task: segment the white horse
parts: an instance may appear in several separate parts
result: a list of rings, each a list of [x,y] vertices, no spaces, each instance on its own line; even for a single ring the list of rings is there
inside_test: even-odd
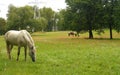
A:
[[[13,45],[19,46],[18,47],[17,60],[18,61],[19,60],[20,50],[21,47],[24,47],[25,55],[25,60],[26,62],[27,50],[27,45],[29,49],[29,54],[33,62],[35,62],[35,49],[36,51],[35,47],[34,42],[30,34],[25,30],[15,31],[16,30],[11,30],[5,33],[5,38],[7,50],[8,55],[9,59],[11,59],[11,55],[10,54],[13,47]]]

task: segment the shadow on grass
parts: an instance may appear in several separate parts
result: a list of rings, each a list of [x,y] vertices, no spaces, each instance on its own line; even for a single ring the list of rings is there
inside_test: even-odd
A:
[[[32,34],[32,36],[45,36],[47,35],[41,34]]]
[[[120,38],[112,38],[114,39],[106,38],[94,38],[92,39],[86,38],[83,39],[95,40],[120,40]]]

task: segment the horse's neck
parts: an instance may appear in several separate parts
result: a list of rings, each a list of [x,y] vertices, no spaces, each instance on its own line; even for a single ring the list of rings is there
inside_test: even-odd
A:
[[[34,43],[30,41],[27,41],[28,45],[28,47],[33,47],[34,45]]]
[[[28,35],[29,40],[26,42],[28,42],[28,46],[31,47],[35,46],[34,45],[34,43],[31,37],[29,36]]]
[[[29,47],[33,47],[34,46],[34,42],[31,36],[28,32],[25,33],[28,35],[25,35],[25,38],[27,42],[28,46]]]

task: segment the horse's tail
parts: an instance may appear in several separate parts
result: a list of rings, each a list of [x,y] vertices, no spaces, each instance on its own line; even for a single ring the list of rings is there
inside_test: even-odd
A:
[[[8,37],[9,31],[5,33],[4,37],[5,41],[6,41]]]

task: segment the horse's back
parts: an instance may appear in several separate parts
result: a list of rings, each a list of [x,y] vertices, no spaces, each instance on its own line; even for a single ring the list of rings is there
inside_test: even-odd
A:
[[[10,42],[9,43],[17,45],[18,44],[17,41],[18,36],[20,32],[19,31],[11,30],[7,32],[6,32],[4,37],[5,37],[6,42]]]
[[[28,34],[30,33],[25,30],[15,31],[16,30],[11,30],[7,32],[6,31],[5,38],[6,42],[10,42],[8,43],[15,45],[26,46],[27,43],[32,44],[34,44],[33,40],[30,34]]]
[[[19,35],[20,32],[19,31],[11,30],[5,33],[5,39],[7,40],[11,39],[12,40],[16,40],[18,35]]]

